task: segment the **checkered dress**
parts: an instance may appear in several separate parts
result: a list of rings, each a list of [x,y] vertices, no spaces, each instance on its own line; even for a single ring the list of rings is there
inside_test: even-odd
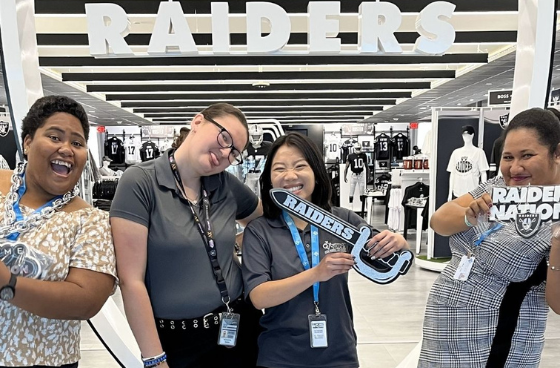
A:
[[[514,222],[509,223],[486,238],[479,247],[475,247],[474,243],[481,233],[494,225],[481,221],[478,225],[466,231],[451,236],[449,242],[452,254],[452,259],[433,285],[428,300],[424,320],[422,349],[418,367],[446,367],[451,368],[486,367],[496,330],[502,300],[509,283],[525,281],[532,274],[543,259],[549,255],[551,234],[550,223],[541,225],[541,229],[534,237],[526,239],[517,234]],[[544,343],[544,334],[548,310],[548,306],[545,300],[545,281],[536,286],[531,287],[523,301],[505,367],[538,367]],[[469,278],[465,281],[460,281],[453,278],[462,257],[470,251],[474,253],[475,259]],[[505,185],[502,178],[494,178],[480,186],[469,194],[478,199],[486,192],[490,193],[492,185]]]

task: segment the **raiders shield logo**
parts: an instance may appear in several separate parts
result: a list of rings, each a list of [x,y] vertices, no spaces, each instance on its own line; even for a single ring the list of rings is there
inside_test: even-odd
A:
[[[537,233],[540,227],[541,221],[540,215],[532,213],[527,212],[525,213],[518,213],[516,219],[515,223],[518,234],[526,238],[530,238]]]
[[[502,129],[505,129],[507,127],[509,118],[509,113],[504,115],[499,116],[499,122]]]
[[[9,123],[5,121],[0,121],[0,137],[5,137],[8,135],[9,129]]]

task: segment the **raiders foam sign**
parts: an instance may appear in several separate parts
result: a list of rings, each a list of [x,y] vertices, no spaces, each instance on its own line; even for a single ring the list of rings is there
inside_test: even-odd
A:
[[[490,210],[489,221],[514,221],[518,234],[527,238],[534,236],[539,230],[542,223],[550,221],[560,221],[560,186],[527,186],[525,187],[493,187],[491,196],[493,205]]]
[[[270,192],[272,198],[278,207],[303,220],[331,234],[352,246],[351,254],[355,257],[356,263],[354,269],[363,276],[379,284],[386,284],[392,282],[400,276],[406,274],[412,264],[413,254],[409,250],[395,252],[390,256],[384,259],[372,259],[364,247],[372,235],[370,227],[363,226],[359,229],[329,212],[283,189],[271,189]]]

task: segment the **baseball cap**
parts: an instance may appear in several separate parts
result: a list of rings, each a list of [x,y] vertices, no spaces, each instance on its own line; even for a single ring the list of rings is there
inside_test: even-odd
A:
[[[475,134],[475,130],[473,126],[469,125],[464,125],[466,126],[462,126],[462,134],[467,133],[471,135],[473,135]]]

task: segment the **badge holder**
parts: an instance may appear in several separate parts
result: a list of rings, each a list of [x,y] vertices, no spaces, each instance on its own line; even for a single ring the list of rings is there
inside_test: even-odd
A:
[[[320,313],[317,302],[315,305],[315,314],[308,315],[309,326],[310,336],[310,344],[311,348],[324,348],[328,347],[327,320],[326,315]]]
[[[237,313],[233,313],[233,309],[229,308],[229,302],[226,303],[227,311],[220,314],[220,320],[219,329],[218,344],[230,348],[232,348],[236,346],[237,339],[239,331],[240,316],[241,315]]]

